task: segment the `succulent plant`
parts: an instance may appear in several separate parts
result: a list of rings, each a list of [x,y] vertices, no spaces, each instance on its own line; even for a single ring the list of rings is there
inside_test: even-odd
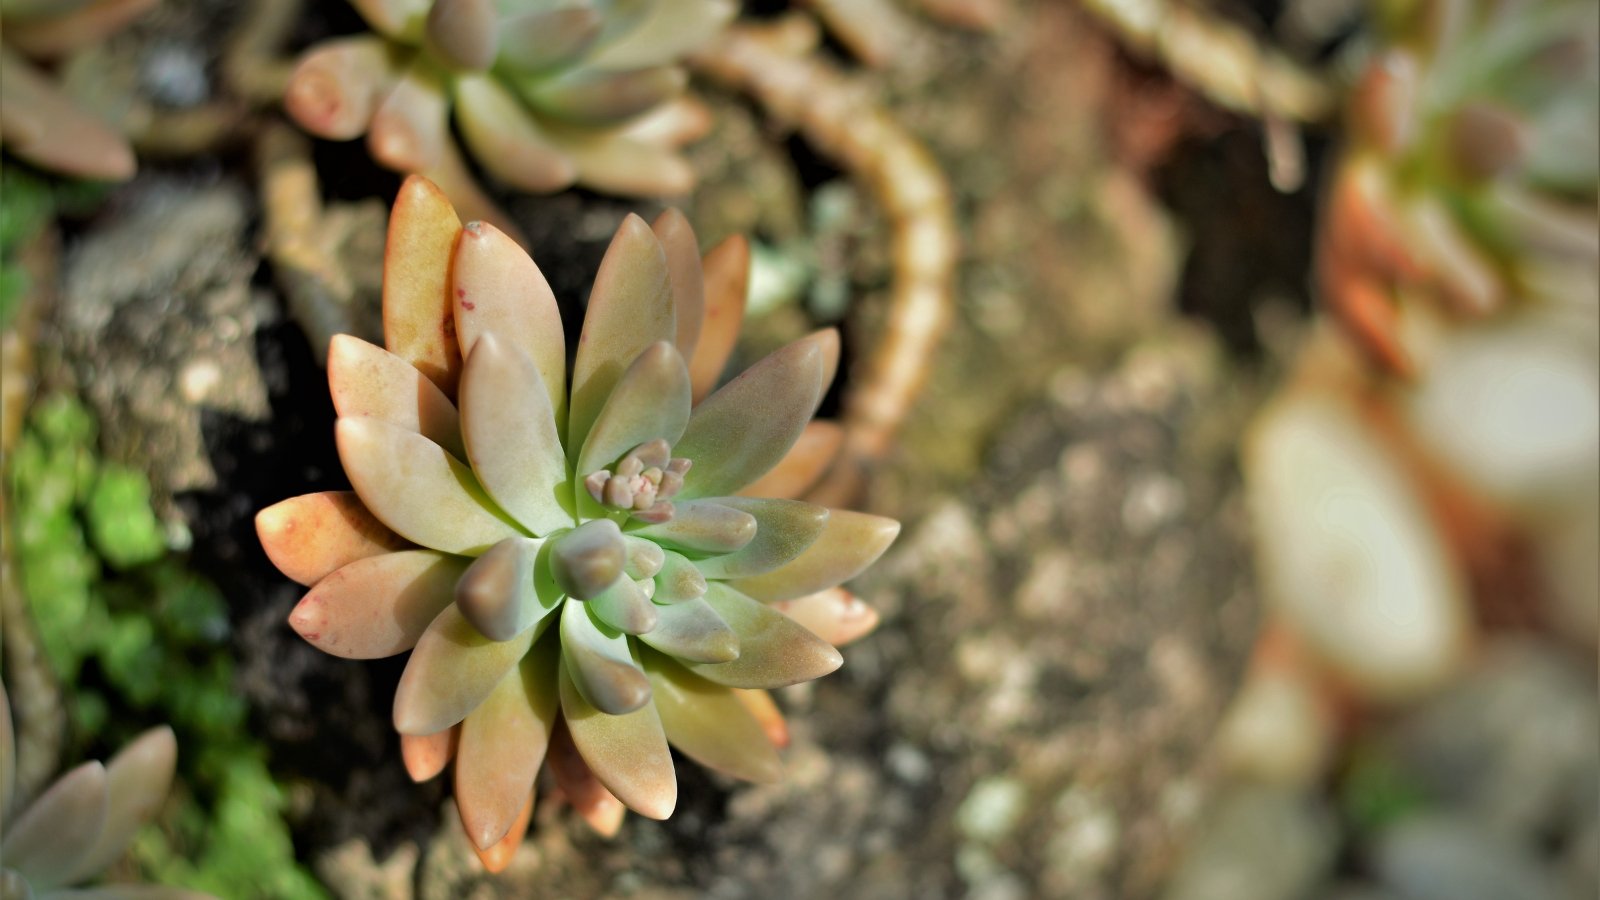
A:
[[[109,124],[81,108],[33,60],[51,61],[79,48],[98,43],[156,4],[160,0],[3,0],[0,9],[0,125],[0,140],[11,154],[35,166],[77,178],[118,181],[132,177],[136,167],[134,154],[126,138]]]
[[[417,176],[404,184],[391,217],[384,283],[385,350],[348,336],[335,336],[328,355],[338,451],[354,491],[301,495],[261,511],[256,525],[268,555],[287,576],[312,587],[289,619],[305,640],[334,655],[373,659],[412,650],[394,700],[394,723],[413,777],[433,777],[454,757],[456,801],[471,841],[490,868],[505,865],[527,826],[536,774],[545,759],[563,792],[601,831],[613,830],[623,806],[662,819],[676,806],[676,782],[668,744],[705,765],[745,780],[775,779],[783,726],[764,690],[817,678],[840,666],[839,643],[870,630],[877,616],[836,585],[868,567],[899,533],[894,520],[757,494],[801,490],[818,476],[838,442],[809,424],[838,361],[838,336],[828,329],[784,346],[713,392],[741,318],[749,252],[737,237],[701,257],[687,220],[671,210],[651,225],[632,215],[620,226],[599,268],[570,373],[559,311],[547,284],[530,257],[491,224],[460,222],[441,191]]]
[[[0,861],[0,896],[8,900],[69,900],[208,900],[210,895],[177,888],[143,885],[109,884],[91,888],[72,889],[92,879],[122,856],[137,830],[153,816],[166,797],[174,774],[177,748],[173,730],[163,725],[144,732],[108,762],[88,761],[68,771],[23,809],[15,810],[15,737],[4,687],[0,685]]]
[[[1334,181],[1319,246],[1319,275],[1328,301],[1381,363],[1404,374],[1414,366],[1398,332],[1396,303],[1406,298],[1427,299],[1452,317],[1479,316],[1527,301],[1567,307],[1593,297],[1600,247],[1596,195],[1600,159],[1600,10],[1586,0],[1543,0],[1506,4],[1472,0],[1402,0],[1385,7],[1390,41],[1365,68],[1350,103],[1351,140]]]
[[[440,184],[459,206],[480,206],[477,187],[462,165],[449,122],[452,111],[457,131],[487,174],[516,189],[538,193],[557,191],[576,183],[619,194],[676,195],[692,187],[693,174],[677,148],[702,133],[709,123],[703,107],[678,99],[688,79],[678,60],[713,36],[736,13],[736,4],[723,0],[351,0],[377,34],[330,40],[307,51],[287,88],[286,108],[305,129],[328,139],[352,139],[364,134],[374,159],[395,171],[425,174]]]

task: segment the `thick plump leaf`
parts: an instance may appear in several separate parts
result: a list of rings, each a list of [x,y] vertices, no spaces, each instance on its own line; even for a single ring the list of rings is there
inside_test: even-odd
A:
[[[611,837],[616,834],[626,814],[626,808],[595,776],[573,743],[570,732],[563,717],[557,723],[547,755],[547,767],[553,776],[560,793],[579,816],[597,833],[604,837]]]
[[[545,277],[527,253],[502,231],[486,223],[469,223],[463,230],[455,255],[451,279],[454,314],[461,354],[468,356],[480,336],[490,333],[526,354],[538,372],[556,422],[564,427],[566,411],[566,362],[565,339],[559,309]]]
[[[620,377],[589,432],[577,461],[575,472],[580,477],[610,466],[630,450],[648,441],[663,438],[669,445],[679,439],[689,418],[691,401],[687,367],[671,342],[661,341],[648,346]]]
[[[486,495],[469,468],[438,445],[415,433],[372,418],[345,418],[336,423],[336,441],[343,466],[363,504],[389,528],[419,545],[451,553],[476,554],[504,539],[522,534]]]
[[[660,653],[646,652],[642,658],[652,685],[656,708],[669,743],[699,763],[737,778],[759,782],[773,782],[780,778],[782,766],[776,752],[760,724],[728,687],[715,684],[693,674]]]
[[[607,715],[590,704],[576,687],[571,669],[571,661],[568,657],[561,668],[560,691],[563,714],[573,743],[596,778],[627,807],[644,816],[658,820],[668,818],[676,805],[677,789],[675,774],[665,734],[654,706],[648,703],[627,715]]]
[[[797,598],[835,586],[858,575],[873,563],[892,543],[900,531],[900,524],[893,519],[847,510],[831,510],[828,520],[817,540],[795,559],[768,573],[731,582],[731,586],[750,597],[767,602]]]
[[[521,810],[504,836],[496,843],[488,848],[472,847],[487,872],[494,874],[502,872],[510,863],[527,832],[530,823],[534,801],[533,793],[531,790],[523,803]]]
[[[323,42],[305,54],[298,63],[285,90],[284,105],[290,116],[305,129],[316,136],[332,140],[352,140],[367,130],[380,99],[398,76],[391,51],[385,41],[370,34]]]
[[[549,560],[551,574],[558,588],[580,600],[592,599],[622,576],[627,557],[626,545],[615,523],[607,518],[587,522],[573,530],[556,536],[550,541]]]
[[[715,502],[747,513],[755,518],[757,525],[754,539],[737,551],[699,561],[697,565],[703,575],[710,579],[727,579],[753,576],[768,572],[793,560],[814,543],[822,532],[829,517],[829,510],[823,506],[792,500],[731,497],[721,498]]]
[[[843,588],[834,587],[798,598],[775,602],[773,607],[796,621],[835,647],[843,646],[864,636],[876,628],[880,618],[877,611]]]
[[[270,560],[284,575],[304,585],[311,585],[341,567],[357,560],[412,546],[376,519],[352,491],[329,491],[290,498],[260,511],[256,518],[257,534]]]
[[[761,726],[767,738],[775,748],[782,749],[790,744],[790,736],[786,720],[777,706],[770,693],[764,690],[734,688],[734,695]]]
[[[837,457],[843,444],[844,429],[832,421],[815,420],[808,423],[797,441],[774,468],[738,492],[741,496],[760,497],[799,498],[816,483]]]
[[[670,197],[686,194],[694,185],[695,173],[683,156],[670,146],[631,137],[626,130],[598,130],[581,126],[561,125],[553,122],[546,125],[551,138],[577,165],[581,182],[594,189],[615,194],[646,195]]]
[[[572,457],[576,456],[617,381],[638,356],[654,342],[674,340],[676,324],[665,254],[653,233],[643,219],[631,214],[620,226],[603,259],[592,290],[574,366],[567,438]]]
[[[545,385],[532,360],[518,347],[487,331],[475,342],[461,380],[462,425],[472,469],[490,496],[528,530],[541,535],[573,524],[566,461]]]
[[[633,530],[631,534],[648,538],[669,547],[703,553],[730,553],[750,544],[757,534],[757,523],[754,516],[717,501],[703,500],[673,504],[675,512],[672,519]]]
[[[412,364],[449,395],[453,398],[462,360],[455,334],[455,324],[449,292],[449,279],[452,255],[461,227],[454,209],[439,188],[425,178],[413,175],[404,181],[391,212],[384,258],[383,289],[383,320],[386,348]]]
[[[729,0],[679,0],[650,4],[648,13],[643,20],[618,39],[608,43],[589,60],[590,65],[606,68],[671,64],[705,45],[734,17],[738,10],[738,4]]]
[[[352,562],[321,580],[297,605],[288,619],[292,628],[310,643],[327,653],[347,658],[368,659],[391,656],[411,649],[444,607],[451,602],[456,582],[467,568],[467,559],[427,550],[410,550],[370,557]]]
[[[603,23],[602,13],[594,9],[574,6],[560,9],[529,12],[507,16],[501,23],[503,37],[500,61],[508,67],[528,72],[534,72],[561,67],[576,61],[588,50],[600,35]]]
[[[107,818],[109,795],[106,770],[100,762],[87,762],[75,768],[61,777],[25,810],[7,830],[0,851],[7,867],[19,873],[38,891],[61,885],[92,850]]]
[[[842,664],[842,658],[836,649],[791,619],[719,582],[710,582],[705,600],[734,630],[740,641],[740,656],[731,662],[715,664],[687,664],[691,671],[714,682],[732,687],[771,689],[814,679],[832,672]]]
[[[433,0],[425,21],[425,46],[448,65],[458,70],[485,70],[494,62],[497,50],[499,13],[493,0]]]
[[[589,608],[600,621],[626,634],[639,635],[649,631],[656,627],[658,621],[657,606],[651,602],[638,582],[628,577],[620,577],[608,588],[588,602]]]
[[[675,208],[668,208],[652,224],[652,229],[660,241],[666,256],[677,321],[676,345],[684,360],[692,358],[705,319],[705,291],[698,243],[692,228],[683,213]]]
[[[738,658],[740,650],[738,637],[730,626],[700,597],[664,605],[657,605],[658,619],[656,627],[640,636],[640,640],[668,655],[685,661],[707,663],[724,663]]]
[[[397,39],[414,38],[428,9],[430,0],[351,0],[351,3],[374,30]]]
[[[402,758],[408,774],[416,782],[423,782],[439,775],[454,757],[460,734],[460,725],[442,731],[424,735],[400,735]]]
[[[642,113],[682,92],[687,82],[687,74],[682,68],[662,66],[624,71],[605,71],[586,66],[557,77],[524,80],[520,85],[523,95],[533,107],[541,112],[576,124],[594,126],[617,124]]]
[[[460,722],[490,694],[509,670],[516,666],[550,618],[509,641],[497,642],[483,636],[465,619],[453,604],[442,610],[418,642],[400,680],[394,703],[394,726],[402,734],[425,735],[440,732]]]
[[[44,168],[78,178],[121,181],[132,177],[136,169],[135,155],[122,135],[97,118],[81,110],[41,72],[4,48],[0,48],[0,118],[5,124],[5,149],[16,157]]]
[[[564,665],[589,704],[609,715],[624,715],[648,704],[651,695],[648,681],[632,657],[626,636],[600,621],[584,603],[567,602],[562,613],[560,633]]]
[[[694,401],[699,402],[714,390],[736,343],[745,311],[749,270],[749,244],[742,235],[734,235],[725,239],[705,255],[703,262],[705,314],[699,338],[689,359]]]
[[[665,563],[665,555],[660,546],[648,540],[630,535],[624,535],[624,544],[626,548],[626,559],[624,571],[630,578],[638,579],[653,578],[661,571]]]
[[[534,566],[544,542],[525,538],[510,538],[497,544],[471,564],[455,585],[455,600],[464,616],[484,635],[494,640],[508,640],[535,624],[540,618],[554,611],[555,604],[542,602],[535,587]]]
[[[671,604],[690,600],[703,596],[707,588],[706,579],[693,562],[680,554],[668,552],[663,554],[663,566],[656,578],[656,588],[653,599],[657,604]]]
[[[831,329],[793,343],[769,355],[709,397],[695,409],[681,441],[674,447],[674,453],[691,459],[695,466],[686,478],[682,496],[686,498],[732,495],[773,468],[800,436],[820,398],[825,360],[838,337]]]
[[[487,699],[463,721],[455,772],[455,796],[470,840],[480,849],[490,849],[508,833],[533,789],[535,777],[544,758],[557,711],[558,689],[559,641],[546,639],[540,642],[521,664],[506,674]]]
[[[123,855],[137,830],[154,816],[166,798],[174,775],[177,756],[177,743],[172,728],[160,726],[145,732],[129,744],[106,764],[105,773],[108,796],[105,822],[94,845],[63,880],[68,884],[88,879],[102,871]]]
[[[338,334],[330,342],[327,362],[331,397],[339,417],[365,416],[379,419],[423,435],[458,457],[465,456],[457,410],[440,389],[414,366],[396,355],[351,335]]]
[[[463,138],[477,160],[490,175],[512,187],[534,193],[546,193],[562,189],[575,181],[578,174],[576,165],[566,153],[552,142],[525,105],[494,76],[476,73],[459,76],[455,89],[455,116]]]
[[[451,139],[448,118],[449,94],[443,73],[424,57],[414,56],[397,81],[378,105],[369,127],[366,142],[373,159],[386,167],[398,172],[427,172],[439,164]]]

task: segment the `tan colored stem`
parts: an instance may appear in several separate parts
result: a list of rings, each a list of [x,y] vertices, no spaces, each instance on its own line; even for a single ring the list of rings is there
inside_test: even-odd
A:
[[[1179,0],[1084,0],[1083,7],[1117,34],[1136,53],[1152,59],[1170,71],[1174,77],[1226,109],[1254,117],[1271,115],[1296,123],[1323,122],[1333,114],[1337,97],[1327,81],[1271,47],[1266,47],[1245,29],[1215,18],[1204,11]]]
[[[736,26],[691,61],[699,73],[717,83],[750,94],[772,118],[796,128],[805,139],[862,183],[882,206],[891,231],[893,278],[884,336],[866,358],[844,404],[845,443],[839,462],[811,495],[840,505],[861,490],[866,468],[885,456],[927,378],[937,346],[952,318],[954,272],[959,253],[950,191],[945,176],[929,152],[886,111],[834,67],[809,52],[817,37],[814,23],[802,17],[789,17],[767,26]]]

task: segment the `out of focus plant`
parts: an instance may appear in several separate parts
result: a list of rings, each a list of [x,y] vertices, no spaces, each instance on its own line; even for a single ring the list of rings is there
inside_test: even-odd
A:
[[[1350,135],[1329,200],[1319,245],[1319,276],[1325,299],[1371,353],[1390,370],[1409,374],[1415,363],[1401,333],[1399,302],[1424,300],[1451,316],[1478,317],[1531,302],[1566,306],[1592,299],[1596,252],[1596,191],[1600,162],[1600,7],[1586,0],[1554,0],[1501,4],[1468,0],[1397,0],[1380,6],[1386,43],[1364,70],[1349,108]]]
[[[8,152],[32,165],[75,178],[120,182],[133,176],[136,166],[134,154],[126,138],[112,126],[81,107],[41,68],[78,49],[99,43],[160,2],[156,0],[6,0],[0,4],[0,118],[0,140]]]
[[[15,736],[4,688],[0,685],[0,858],[0,895],[9,900],[65,900],[72,897],[141,898],[148,900],[207,900],[210,895],[178,888],[108,884],[93,890],[70,890],[75,885],[84,885],[122,857],[137,832],[158,813],[173,781],[178,747],[171,727],[161,726],[144,732],[108,762],[89,761],[68,771],[25,807],[14,809]]]
[[[842,664],[834,645],[869,631],[877,617],[836,586],[870,565],[899,533],[894,521],[769,495],[803,491],[837,447],[804,439],[838,361],[838,337],[831,329],[795,341],[713,391],[734,342],[749,261],[742,240],[713,251],[704,269],[693,233],[681,215],[668,211],[652,227],[633,215],[620,226],[597,275],[570,374],[559,310],[536,264],[506,236],[485,223],[462,224],[436,187],[415,176],[404,185],[391,217],[384,285],[386,350],[341,334],[327,356],[340,456],[355,490],[299,496],[263,510],[256,522],[268,555],[288,576],[313,587],[289,618],[302,637],[331,654],[360,659],[412,652],[394,700],[394,719],[413,777],[433,777],[454,757],[456,801],[470,840],[489,869],[506,865],[529,824],[536,776],[545,759],[570,799],[609,797],[652,819],[670,816],[678,794],[668,743],[703,764],[742,779],[769,781],[781,772],[770,729],[774,713],[763,691],[821,677]]]
[[[680,98],[687,81],[681,58],[714,36],[736,11],[736,4],[722,0],[650,0],[646,2],[514,0],[352,0],[375,33],[333,40],[312,48],[301,61],[284,98],[289,113],[308,131],[331,140],[365,136],[376,161],[399,172],[424,174],[441,184],[457,205],[481,211],[480,193],[462,163],[450,122],[487,174],[513,188],[542,194],[577,184],[620,194],[675,195],[690,189],[694,175],[677,148],[703,133],[708,124],[704,109]]]
[[[314,880],[297,866],[282,812],[284,800],[266,767],[264,748],[249,738],[248,708],[234,688],[225,603],[213,585],[188,571],[168,550],[163,531],[150,506],[150,486],[142,473],[97,456],[95,418],[76,398],[58,392],[35,404],[7,472],[16,557],[22,585],[49,664],[56,677],[71,685],[74,732],[85,737],[119,733],[123,719],[165,718],[184,742],[187,791],[161,828],[142,832],[133,849],[147,877],[167,883],[181,883],[231,898],[318,898],[324,895]]]
[[[97,183],[56,180],[19,166],[0,163],[0,256],[0,330],[9,325],[16,308],[29,286],[29,279],[18,262],[18,254],[25,243],[36,236],[59,213],[73,214],[85,211],[103,199],[105,187]]]

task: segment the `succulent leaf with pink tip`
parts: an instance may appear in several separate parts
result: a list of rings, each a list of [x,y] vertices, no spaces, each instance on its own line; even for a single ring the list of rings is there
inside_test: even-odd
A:
[[[289,621],[308,641],[333,654],[362,658],[413,650],[397,691],[393,715],[408,769],[418,779],[433,777],[454,758],[457,805],[484,864],[503,865],[526,827],[535,774],[547,760],[563,795],[601,832],[615,831],[621,805],[657,819],[672,813],[677,789],[668,746],[737,778],[776,779],[786,727],[764,690],[821,677],[843,662],[835,646],[869,632],[877,614],[836,585],[872,564],[899,532],[893,520],[747,491],[763,481],[799,493],[818,475],[839,443],[835,432],[807,427],[838,361],[838,338],[827,330],[785,346],[714,392],[709,389],[733,348],[725,326],[742,312],[747,250],[738,240],[712,251],[705,273],[692,230],[676,211],[651,226],[632,216],[620,228],[599,270],[570,374],[556,300],[527,254],[489,224],[462,225],[431,183],[414,176],[402,189],[391,220],[385,290],[386,350],[338,336],[328,370],[338,412],[338,447],[355,490],[295,497],[260,512],[257,529],[270,557],[288,576],[312,585]]]

